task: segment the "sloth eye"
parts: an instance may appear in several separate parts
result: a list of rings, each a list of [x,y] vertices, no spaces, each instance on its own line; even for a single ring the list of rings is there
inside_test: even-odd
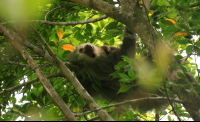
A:
[[[78,52],[83,52],[83,48],[82,48],[78,50],[80,51]]]

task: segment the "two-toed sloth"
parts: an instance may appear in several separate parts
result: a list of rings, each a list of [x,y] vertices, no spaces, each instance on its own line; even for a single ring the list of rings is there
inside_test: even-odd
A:
[[[130,58],[135,58],[136,50],[136,43],[137,35],[130,30],[126,28],[124,34],[123,42],[120,48],[112,46],[105,46],[97,47],[92,44],[88,43],[83,44],[79,45],[71,55],[67,59],[69,63],[67,66],[69,67],[71,71],[74,71],[76,76],[83,86],[89,93],[93,97],[97,99],[99,95],[105,98],[109,101],[116,102],[121,102],[127,100],[148,97],[153,94],[163,95],[159,89],[155,90],[156,86],[152,84],[150,87],[155,87],[155,89],[152,91],[148,89],[140,87],[137,81],[138,80],[132,81],[133,86],[126,92],[117,94],[120,87],[120,83],[118,78],[114,79],[109,75],[115,71],[114,67],[119,61],[123,61],[122,55],[128,56]],[[165,103],[166,105],[166,100],[151,100],[147,99],[142,101],[132,103],[131,105],[133,109],[137,108],[141,112],[145,112],[149,110],[154,109],[159,110]]]

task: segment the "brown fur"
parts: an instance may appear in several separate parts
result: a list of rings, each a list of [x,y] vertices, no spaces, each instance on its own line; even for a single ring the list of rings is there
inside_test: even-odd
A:
[[[136,34],[131,31],[127,29],[126,28],[124,35],[123,44],[122,44],[120,49],[116,47],[112,46],[105,46],[97,47],[91,44],[82,44],[78,46],[75,50],[69,57],[67,60],[69,61],[68,67],[73,71],[74,71],[77,77],[83,86],[89,93],[90,95],[96,99],[98,99],[99,94],[100,95],[107,99],[109,101],[119,102],[127,100],[140,98],[147,97],[151,94],[155,94],[162,95],[162,93],[158,90],[156,90],[152,91],[139,86],[141,85],[136,82],[138,81],[132,81],[132,83],[130,83],[134,86],[127,91],[128,92],[117,94],[117,93],[120,87],[120,84],[119,79],[114,79],[109,75],[114,72],[115,72],[114,66],[120,61],[122,61],[122,55],[126,55],[130,58],[135,58],[136,50]],[[145,112],[147,111],[155,108],[155,109],[159,110],[166,101],[161,100],[155,101],[157,100],[143,100],[145,101],[141,101],[131,104],[133,109],[138,108],[141,112]],[[151,84],[149,86],[156,89],[155,85]]]

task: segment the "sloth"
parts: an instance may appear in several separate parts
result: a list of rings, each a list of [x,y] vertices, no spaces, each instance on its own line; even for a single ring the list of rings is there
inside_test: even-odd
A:
[[[99,95],[101,96],[110,102],[122,102],[122,101],[135,99],[147,97],[154,95],[163,95],[163,93],[152,84],[151,85],[155,90],[152,91],[148,89],[140,87],[139,83],[135,80],[130,83],[134,86],[127,91],[123,93],[118,93],[119,88],[120,90],[120,85],[119,78],[113,78],[109,75],[115,71],[114,66],[119,62],[124,60],[120,57],[124,55],[130,58],[135,58],[136,52],[136,45],[137,35],[130,29],[126,28],[124,32],[124,37],[122,41],[120,48],[113,46],[106,46],[106,45],[99,47],[92,45],[94,44],[86,43],[82,44],[76,47],[74,52],[70,54],[67,60],[68,61],[67,65],[71,71],[73,71],[80,82],[92,97],[96,100],[100,99]],[[131,107],[138,110],[143,113],[149,110],[156,109],[157,112],[163,110],[163,106],[167,107],[166,106],[167,102],[166,100],[153,100],[147,99],[142,101],[131,103]]]

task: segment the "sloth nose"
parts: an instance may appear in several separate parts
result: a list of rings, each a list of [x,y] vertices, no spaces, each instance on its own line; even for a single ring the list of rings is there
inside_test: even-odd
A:
[[[92,45],[88,44],[84,46],[86,47],[85,48],[89,49],[93,49],[95,47]]]

